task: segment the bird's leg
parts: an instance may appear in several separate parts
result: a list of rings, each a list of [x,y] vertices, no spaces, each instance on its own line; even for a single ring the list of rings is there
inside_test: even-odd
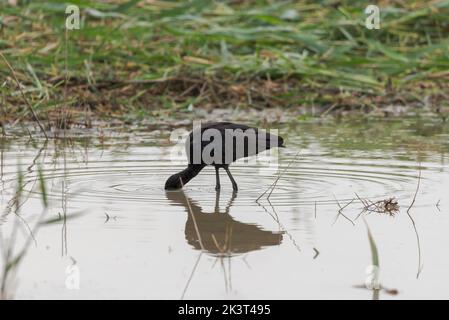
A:
[[[233,193],[230,200],[225,209],[225,214],[229,214],[230,208],[231,208],[236,197],[236,192],[233,192]]]
[[[219,167],[215,167],[216,179],[216,185],[215,190],[218,191],[219,191],[221,187],[220,184],[219,171]]]
[[[226,171],[231,181],[233,187],[233,191],[235,192],[238,191],[237,183],[235,181],[228,167],[229,166],[225,166],[224,168]]]
[[[220,197],[220,190],[218,189],[216,193],[215,202],[215,207],[214,209],[215,213],[219,213],[220,211],[219,207]]]

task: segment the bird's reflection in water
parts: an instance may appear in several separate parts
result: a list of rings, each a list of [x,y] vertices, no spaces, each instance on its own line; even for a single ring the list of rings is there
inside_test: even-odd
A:
[[[198,266],[203,253],[208,253],[218,258],[215,262],[220,261],[223,272],[226,293],[232,291],[231,260],[234,256],[247,253],[261,249],[265,247],[281,245],[283,237],[282,232],[276,232],[266,231],[254,224],[250,224],[237,221],[229,214],[229,212],[235,198],[235,192],[223,211],[220,210],[219,205],[220,192],[216,192],[215,206],[213,212],[204,212],[200,206],[193,200],[186,195],[182,189],[175,191],[167,191],[166,196],[172,205],[179,205],[184,207],[187,214],[187,219],[185,227],[185,236],[188,244],[200,252],[182,293],[181,300],[185,297],[193,277]],[[224,259],[226,258],[228,267],[226,268]],[[243,255],[243,261],[249,266]]]
[[[235,198],[234,193],[223,212],[219,207],[220,193],[216,192],[215,207],[214,212],[203,212],[202,208],[193,200],[188,197],[182,190],[166,192],[167,199],[173,203],[184,206],[187,213],[187,221],[185,227],[185,236],[188,244],[198,250],[202,250],[210,254],[217,256],[230,256],[247,253],[253,251],[259,250],[265,247],[280,245],[283,238],[282,231],[276,232],[263,230],[255,224],[244,223],[235,220],[229,213],[231,207]]]

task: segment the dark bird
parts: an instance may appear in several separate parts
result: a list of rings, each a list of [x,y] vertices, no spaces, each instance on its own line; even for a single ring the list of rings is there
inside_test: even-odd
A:
[[[165,184],[165,189],[168,190],[181,188],[197,175],[206,165],[211,165],[215,167],[216,179],[216,190],[220,190],[219,168],[223,168],[226,172],[232,184],[234,192],[238,190],[237,184],[234,179],[229,169],[229,165],[238,159],[254,155],[274,147],[284,147],[284,141],[282,137],[268,133],[266,131],[244,125],[227,122],[215,122],[201,125],[193,130],[186,139],[185,145],[188,161],[188,165],[186,169],[169,177]]]

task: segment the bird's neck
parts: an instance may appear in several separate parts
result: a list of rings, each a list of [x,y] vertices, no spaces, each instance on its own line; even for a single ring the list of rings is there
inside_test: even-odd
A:
[[[198,174],[205,166],[203,165],[189,165],[188,167],[180,172],[179,173],[180,177],[182,181],[182,184],[186,184]]]

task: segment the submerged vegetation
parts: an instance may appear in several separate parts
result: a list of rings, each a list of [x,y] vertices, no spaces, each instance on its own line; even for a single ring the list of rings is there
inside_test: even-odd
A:
[[[209,110],[217,108],[261,108],[278,107],[299,113],[334,113],[340,111],[357,110],[383,116],[402,112],[402,108],[416,107],[425,108],[446,117],[449,68],[449,0],[419,1],[380,1],[381,27],[378,31],[365,28],[367,1],[239,1],[220,2],[199,0],[184,2],[160,1],[104,1],[74,0],[69,3],[79,6],[81,13],[81,30],[66,31],[65,24],[67,3],[56,1],[3,1],[0,5],[0,50],[14,69],[23,91],[39,118],[51,121],[56,126],[75,124],[91,126],[91,117],[117,118],[132,121],[146,118],[152,121],[181,114],[184,119],[192,109]],[[2,123],[33,120],[34,116],[25,102],[11,72],[2,60],[0,64],[0,95]]]
[[[38,169],[39,188],[42,202],[42,209],[37,221],[31,226],[22,216],[21,208],[24,202],[24,186],[28,183],[24,182],[24,174],[19,167],[17,178],[16,189],[5,210],[0,216],[3,221],[8,218],[12,221],[12,226],[6,235],[4,231],[3,225],[0,225],[0,251],[1,255],[0,264],[0,300],[5,299],[12,298],[15,284],[15,274],[27,252],[30,246],[36,242],[36,235],[40,227],[47,212],[48,206],[46,187],[45,181],[41,169]],[[25,236],[21,236],[21,229],[25,228]]]

